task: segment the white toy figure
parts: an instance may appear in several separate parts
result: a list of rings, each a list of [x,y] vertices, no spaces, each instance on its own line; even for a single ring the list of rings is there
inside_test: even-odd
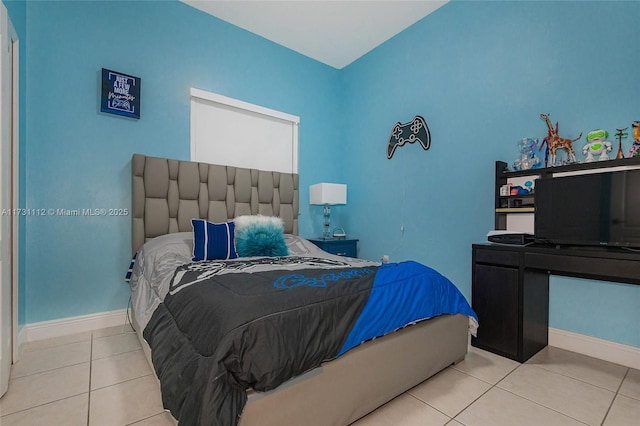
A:
[[[589,132],[586,137],[588,143],[583,148],[583,154],[587,155],[585,162],[592,162],[596,161],[595,156],[600,156],[596,160],[602,161],[610,159],[607,153],[612,151],[612,144],[605,139],[609,136],[607,131],[600,129],[596,129],[596,130]]]

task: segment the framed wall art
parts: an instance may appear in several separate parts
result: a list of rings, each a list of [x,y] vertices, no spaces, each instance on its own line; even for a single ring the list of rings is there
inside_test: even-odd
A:
[[[140,117],[140,92],[141,78],[102,68],[101,87],[101,112],[109,113],[139,119]]]

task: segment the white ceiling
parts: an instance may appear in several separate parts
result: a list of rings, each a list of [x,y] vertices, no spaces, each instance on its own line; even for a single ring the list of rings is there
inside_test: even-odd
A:
[[[236,0],[181,0],[182,2],[300,53],[336,68],[341,69],[443,5],[448,1],[418,0],[407,1],[401,0],[353,0],[349,1],[331,0],[319,1],[315,0],[292,0],[288,1],[276,0],[258,1]]]

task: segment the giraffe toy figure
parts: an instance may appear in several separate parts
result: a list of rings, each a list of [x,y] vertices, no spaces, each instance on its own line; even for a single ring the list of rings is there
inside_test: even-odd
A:
[[[554,129],[549,118],[549,114],[540,114],[541,118],[545,120],[548,128],[548,134],[544,141],[547,145],[549,152],[549,166],[556,166],[556,152],[558,148],[564,149],[567,154],[568,163],[573,163],[577,162],[574,149],[573,150],[572,143],[580,139],[582,135],[582,133],[575,139],[562,138],[558,136],[557,127]]]

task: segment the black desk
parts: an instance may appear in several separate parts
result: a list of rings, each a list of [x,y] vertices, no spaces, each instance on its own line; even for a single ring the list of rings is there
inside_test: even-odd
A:
[[[472,245],[472,305],[479,317],[478,338],[472,338],[472,345],[521,362],[525,361],[547,345],[548,341],[549,289],[549,274],[598,280],[620,282],[640,285],[640,253],[619,249],[611,249],[600,247],[559,247],[543,245],[517,246],[487,244]]]

